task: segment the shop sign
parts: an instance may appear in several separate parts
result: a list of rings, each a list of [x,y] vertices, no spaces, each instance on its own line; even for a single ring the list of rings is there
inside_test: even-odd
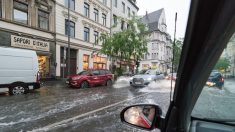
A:
[[[39,40],[35,39],[32,39],[24,37],[19,36],[11,35],[11,46],[13,47],[17,47],[21,48],[30,49],[44,51],[49,51],[49,42]]]
[[[143,69],[149,69],[150,65],[149,67],[149,64],[142,64]]]

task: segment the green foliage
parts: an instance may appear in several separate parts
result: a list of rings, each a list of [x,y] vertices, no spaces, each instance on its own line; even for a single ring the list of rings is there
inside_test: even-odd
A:
[[[116,33],[110,35],[108,34],[101,34],[100,39],[98,39],[102,41],[102,47],[100,51],[103,54],[105,54],[113,58],[117,58],[123,61],[126,60],[124,61],[131,62],[129,61],[134,60],[136,61],[142,58],[143,54],[147,52],[147,41],[145,36],[146,30],[145,25],[144,25],[137,20],[139,19],[134,18],[131,20],[125,20],[128,21],[128,28]]]
[[[223,69],[227,69],[230,65],[230,61],[226,58],[221,57],[216,64],[215,69],[222,70]]]
[[[177,71],[179,63],[182,50],[183,43],[183,39],[180,39],[175,41],[175,45],[173,46],[174,50],[174,58],[173,63],[175,70],[176,71]]]

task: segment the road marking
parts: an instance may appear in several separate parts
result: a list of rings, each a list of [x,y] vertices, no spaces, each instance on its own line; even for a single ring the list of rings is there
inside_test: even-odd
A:
[[[51,129],[55,128],[61,125],[79,118],[92,114],[97,112],[108,108],[113,107],[120,104],[130,100],[132,100],[140,97],[143,96],[150,94],[151,93],[144,93],[146,94],[141,94],[141,95],[130,98],[127,99],[113,104],[103,107],[97,109],[92,111],[90,111],[86,113],[84,113],[80,115],[64,120],[63,120],[59,122],[54,123],[43,127],[43,128],[34,129],[34,130],[28,132],[38,132],[47,131]]]

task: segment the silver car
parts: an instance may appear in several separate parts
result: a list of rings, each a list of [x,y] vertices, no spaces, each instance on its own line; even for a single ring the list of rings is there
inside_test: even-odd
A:
[[[139,87],[148,85],[150,82],[162,79],[164,79],[164,75],[158,70],[154,70],[150,69],[151,70],[147,70],[144,74],[140,74],[133,76],[131,80],[130,81],[130,85],[135,87]]]

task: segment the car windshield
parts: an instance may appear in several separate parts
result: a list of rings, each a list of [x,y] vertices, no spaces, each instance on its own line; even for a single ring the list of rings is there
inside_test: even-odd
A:
[[[51,131],[61,132],[65,131],[86,132],[100,131],[113,132],[118,131],[122,132],[137,131],[125,125],[120,121],[119,116],[121,110],[126,106],[133,104],[144,103],[159,104],[163,109],[163,115],[166,115],[170,101],[170,93],[173,93],[176,78],[166,76],[172,73],[177,73],[179,65],[179,60],[182,50],[190,5],[190,0],[0,0],[0,120],[0,132]]]
[[[155,70],[147,70],[144,74],[156,75],[157,71]]]
[[[79,75],[88,75],[89,73],[89,71],[83,71],[79,73],[77,74]]]
[[[215,76],[220,73],[217,72],[213,72],[210,74],[210,78],[211,77]]]
[[[235,113],[234,115],[235,109],[235,61],[235,33],[231,38],[227,44],[227,45],[215,66],[213,72],[209,76],[214,78],[209,80],[208,80],[205,85],[193,110],[192,115],[194,117],[224,122],[231,123],[235,123]],[[220,74],[223,76],[218,76],[216,75]]]

